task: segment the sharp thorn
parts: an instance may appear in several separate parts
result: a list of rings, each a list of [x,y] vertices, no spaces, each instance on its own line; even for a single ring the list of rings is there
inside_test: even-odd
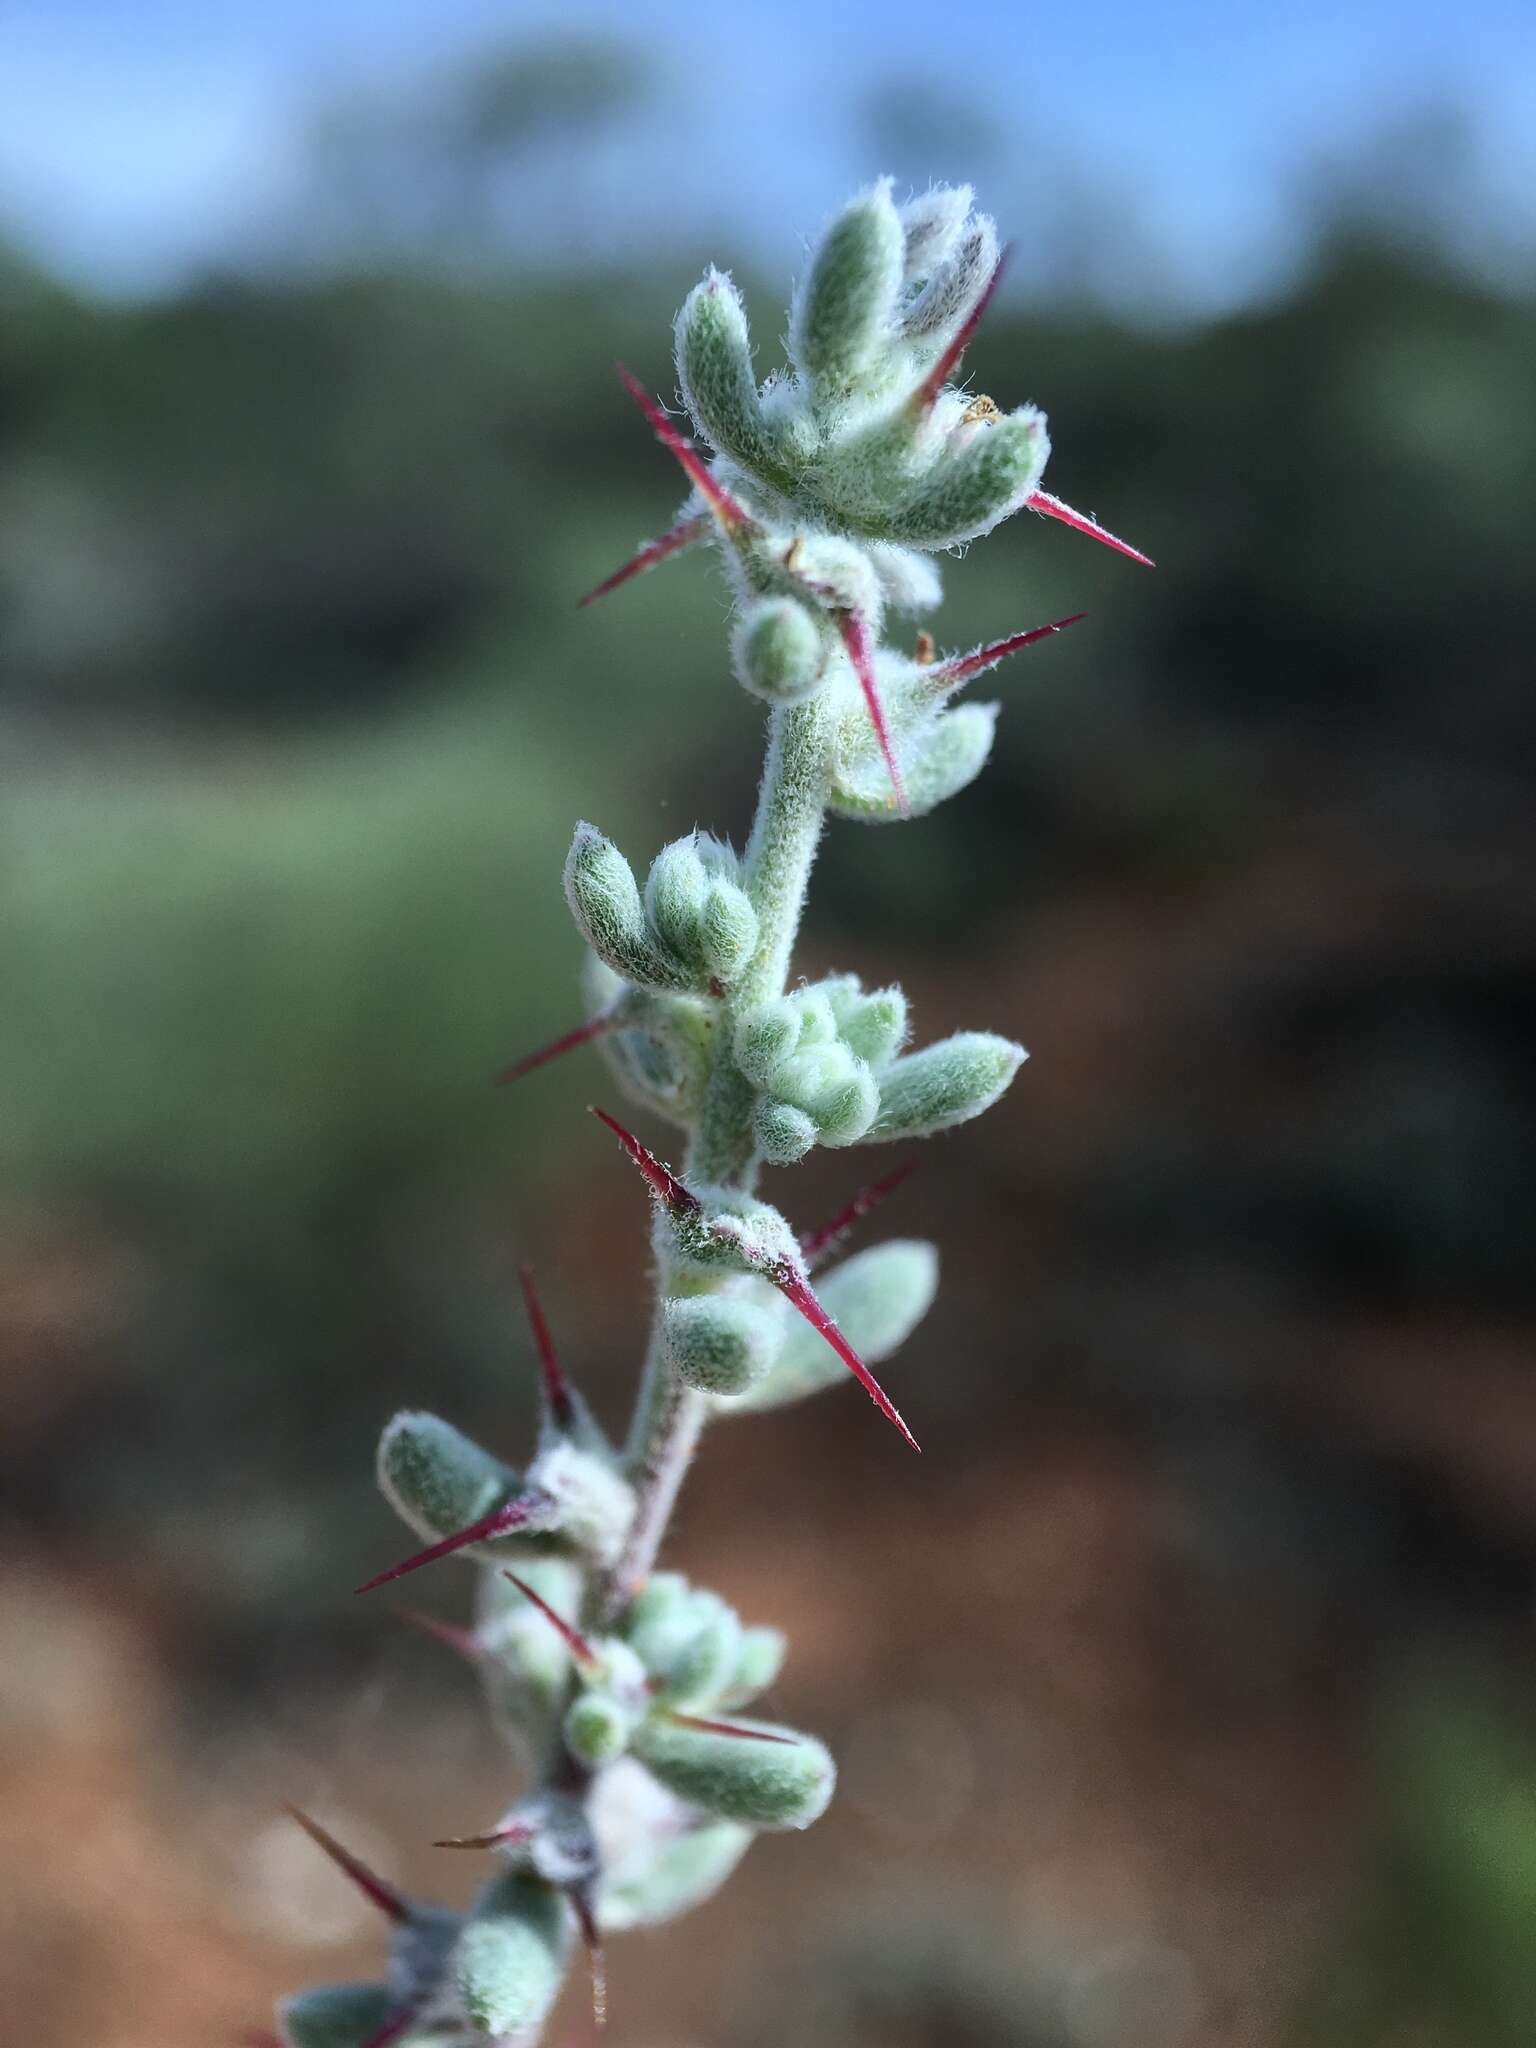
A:
[[[599,1663],[596,1651],[586,1637],[568,1621],[530,1585],[510,1570],[503,1570],[503,1574],[558,1632],[577,1664],[591,1668]]]
[[[904,816],[908,815],[908,805],[903,781],[878,689],[866,621],[860,612],[844,609],[837,614],[839,631],[863,693],[871,722],[891,780],[897,810]]]
[[[552,1418],[560,1429],[569,1433],[576,1419],[576,1404],[570,1384],[560,1366],[530,1267],[523,1263],[518,1269],[521,1288],[539,1359],[545,1398]]]
[[[527,1525],[543,1503],[539,1498],[523,1496],[492,1511],[471,1524],[383,1571],[353,1590],[359,1594],[367,1593],[473,1544],[510,1532]]]
[[[617,1026],[619,1020],[614,1012],[608,1011],[588,1020],[534,1051],[519,1058],[495,1074],[492,1080],[492,1086],[506,1085],[571,1051],[595,1040]]]
[[[1148,567],[1156,566],[1152,558],[1115,535],[1091,517],[1078,512],[1050,493],[1035,491],[1025,502],[1029,508],[1060,521]]]
[[[1033,644],[1053,636],[1086,617],[1086,612],[1070,615],[1041,627],[1021,632],[987,644],[966,655],[951,658],[930,668],[924,681],[946,694],[965,682],[993,667],[1009,656]]]
[[[899,1431],[915,1451],[921,1448],[902,1417],[869,1368],[859,1356],[824,1308],[803,1276],[786,1260],[764,1270],[764,1274],[785,1296],[796,1309],[824,1338],[854,1375],[879,1410]]]
[[[845,1207],[827,1222],[802,1237],[799,1249],[809,1270],[820,1263],[848,1237],[859,1222],[889,1196],[915,1169],[917,1161],[911,1160],[900,1165],[878,1180],[859,1190]]]
[[[698,540],[707,529],[709,514],[701,513],[683,518],[665,534],[645,544],[624,564],[578,601],[578,608],[589,605]]]
[[[599,1106],[589,1105],[592,1114],[617,1136],[626,1151],[645,1177],[657,1199],[672,1213],[692,1213],[701,1207],[699,1199],[631,1133]]]
[[[691,481],[704,497],[717,520],[727,531],[740,532],[752,525],[749,516],[736,500],[714,477],[692,441],[677,428],[664,410],[626,366],[620,362],[615,366],[621,381],[650,424],[656,437],[678,461]]]
[[[373,1872],[306,1812],[289,1802],[283,1802],[283,1810],[382,1913],[397,1924],[403,1923],[410,1917],[410,1907],[403,1895]]]

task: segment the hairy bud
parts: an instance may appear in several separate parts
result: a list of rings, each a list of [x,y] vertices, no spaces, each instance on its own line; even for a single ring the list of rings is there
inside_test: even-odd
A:
[[[796,599],[776,596],[748,605],[737,622],[732,643],[734,672],[746,691],[771,704],[788,704],[809,696],[820,686],[826,668],[829,644],[811,611]]]
[[[599,1885],[596,1904],[597,1923],[605,1932],[618,1933],[642,1926],[659,1924],[686,1913],[712,1896],[735,1869],[753,1839],[753,1830],[735,1822],[719,1820],[706,1824],[694,1824],[664,1840],[629,1870],[616,1871]]]
[[[783,1338],[783,1318],[777,1303],[771,1306],[725,1292],[667,1299],[662,1306],[664,1341],[671,1366],[687,1384],[709,1393],[739,1394],[757,1383],[772,1368]]]
[[[579,824],[566,863],[564,878],[567,899],[579,931],[597,957],[627,981],[655,989],[687,989],[694,980],[686,965],[659,943],[646,918],[644,906],[632,870],[617,848],[590,824]]]
[[[492,1881],[481,1894],[450,1956],[450,1974],[468,2020],[481,2035],[518,2041],[535,2039],[558,1995],[571,1943],[568,1909],[559,1896],[546,1885],[519,1873],[508,1873]]]
[[[988,1032],[962,1032],[896,1061],[882,1077],[880,1114],[868,1135],[871,1141],[924,1136],[952,1127],[982,1113],[1000,1098],[1027,1056],[1023,1047]]]
[[[793,356],[821,397],[834,399],[843,395],[882,357],[903,276],[905,240],[901,221],[890,196],[890,180],[882,180],[853,201],[836,217],[817,249],[793,310],[791,340]]]
[[[719,1703],[722,1707],[732,1708],[749,1703],[774,1684],[782,1669],[787,1651],[787,1637],[777,1628],[759,1625],[743,1629],[735,1668]]]
[[[741,1722],[738,1731],[727,1733],[657,1717],[642,1725],[635,1736],[635,1754],[658,1779],[676,1794],[706,1811],[763,1831],[798,1830],[809,1826],[827,1809],[835,1784],[835,1766],[825,1746],[812,1737],[764,1722]]]
[[[712,267],[687,297],[675,323],[674,336],[678,377],[688,409],[700,434],[717,449],[760,476],[776,477],[782,467],[770,425],[764,414],[753,369],[749,330],[740,295],[729,276]]]
[[[402,1411],[387,1425],[378,1447],[377,1476],[382,1493],[404,1522],[426,1540],[440,1539],[468,1526],[514,1498],[523,1489],[519,1475],[444,1420],[424,1411]],[[517,1541],[515,1536],[469,1547],[464,1555],[487,1557]]]

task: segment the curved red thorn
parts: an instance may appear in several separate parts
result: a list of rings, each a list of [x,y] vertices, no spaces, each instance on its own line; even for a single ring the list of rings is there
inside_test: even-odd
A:
[[[914,1450],[920,1451],[921,1447],[870,1369],[859,1356],[819,1301],[803,1276],[785,1260],[763,1269],[764,1274],[829,1344],[850,1370],[883,1415],[891,1421]]]
[[[590,1642],[530,1585],[510,1570],[503,1570],[502,1574],[550,1623],[560,1635],[577,1663],[590,1667],[598,1663],[597,1655]]]
[[[708,514],[700,513],[683,518],[663,535],[644,544],[626,563],[578,600],[578,608],[585,607],[699,539],[708,525]]]
[[[929,668],[924,679],[946,692],[994,666],[1013,653],[1056,634],[1086,617],[1086,612],[1067,616],[1044,626],[1014,634],[980,647],[968,655],[955,657]]]
[[[698,1717],[673,1711],[665,1717],[676,1725],[742,1740],[750,1740],[785,1746],[795,1746],[795,1738],[739,1725],[734,1723]]]
[[[370,1900],[387,1917],[398,1924],[406,1921],[410,1915],[409,1903],[401,1894],[374,1873],[314,1819],[293,1803],[283,1802],[283,1811],[300,1826],[322,1851]]]
[[[1005,245],[982,293],[954,336],[909,402],[910,408],[916,413],[926,413],[932,406],[967,348],[999,285],[1010,251]]]
[[[716,518],[730,531],[741,530],[751,524],[749,516],[736,500],[714,477],[691,440],[679,430],[659,404],[625,365],[619,361],[615,366],[620,379],[650,424],[656,437],[678,461],[691,481],[706,499]]]
[[[572,1887],[569,1894],[589,1960],[594,2026],[599,2032],[605,2028],[607,2019],[607,1981],[603,1946],[589,1887]]]
[[[702,1207],[697,1197],[630,1132],[599,1106],[589,1105],[592,1114],[617,1136],[626,1151],[642,1172],[656,1197],[672,1213],[693,1213]]]
[[[915,1169],[917,1162],[910,1159],[880,1179],[858,1191],[846,1206],[831,1219],[800,1239],[800,1250],[808,1268],[821,1261],[842,1243],[861,1220],[893,1192]]]
[[[591,1042],[617,1026],[618,1019],[614,1011],[604,1012],[567,1032],[539,1049],[516,1060],[493,1077],[492,1086],[501,1086],[514,1081],[569,1051]]]
[[[474,1631],[440,1619],[421,1610],[411,1608],[398,1611],[400,1620],[444,1645],[468,1663],[479,1664],[484,1658],[485,1648]]]
[[[1116,536],[1094,519],[1078,512],[1050,493],[1036,491],[1024,501],[1029,508],[1065,523],[1146,566],[1156,566],[1152,558]]]
[[[457,1838],[444,1838],[434,1841],[431,1846],[448,1849],[477,1849],[501,1847],[530,1840],[534,1833],[533,1827],[524,1821],[500,1826],[483,1834]]]
[[[530,1267],[523,1263],[518,1270],[520,1284],[540,1363],[546,1401],[552,1416],[559,1428],[569,1432],[576,1418],[575,1400],[569,1383],[558,1360]]]
[[[525,1526],[541,1504],[537,1498],[520,1497],[492,1511],[466,1527],[442,1539],[386,1570],[354,1589],[357,1594],[367,1593],[470,1545]]]
[[[860,612],[844,609],[837,614],[839,631],[864,695],[871,722],[891,779],[896,807],[903,816],[908,815],[908,805],[901,773],[878,691],[866,621]]]

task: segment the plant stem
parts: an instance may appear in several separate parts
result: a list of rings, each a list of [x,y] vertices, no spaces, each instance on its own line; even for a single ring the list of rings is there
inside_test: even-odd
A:
[[[821,696],[775,711],[746,861],[746,885],[760,923],[757,949],[718,1018],[701,1113],[687,1150],[683,1177],[691,1185],[725,1184],[750,1190],[756,1175],[752,1089],[737,1068],[731,1050],[738,1013],[783,994],[825,816],[830,784],[831,717]],[[709,1411],[706,1397],[677,1379],[662,1350],[659,1300],[670,1290],[671,1276],[664,1257],[658,1267],[658,1301],[628,1443],[628,1464],[637,1495],[635,1516],[622,1554],[598,1590],[595,1606],[601,1622],[610,1624],[652,1568]]]

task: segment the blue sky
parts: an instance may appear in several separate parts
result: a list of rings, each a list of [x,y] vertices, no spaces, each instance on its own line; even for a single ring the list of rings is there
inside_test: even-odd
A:
[[[74,276],[112,288],[154,288],[203,260],[237,260],[270,247],[303,198],[307,125],[319,109],[372,88],[409,84],[458,54],[555,30],[620,40],[648,61],[658,85],[654,108],[583,164],[582,203],[617,249],[660,231],[695,238],[722,227],[778,266],[827,208],[880,165],[862,109],[875,88],[895,75],[928,87],[938,111],[929,134],[918,95],[905,130],[903,178],[977,175],[1015,232],[1037,194],[1058,238],[1071,229],[1064,191],[1121,227],[1130,263],[1175,279],[1174,299],[1215,305],[1260,288],[1283,268],[1299,229],[1298,172],[1321,156],[1349,155],[1394,112],[1435,102],[1466,113],[1487,191],[1487,225],[1531,245],[1536,196],[1536,11],[1529,0],[1347,0],[1253,8],[1191,0],[1144,6],[1097,0],[1050,6],[980,0],[963,11],[927,0],[724,5],[461,0],[393,7],[376,0],[265,0],[265,5],[159,0],[0,0],[0,226]],[[980,104],[990,125],[974,146],[942,114],[964,99]]]

